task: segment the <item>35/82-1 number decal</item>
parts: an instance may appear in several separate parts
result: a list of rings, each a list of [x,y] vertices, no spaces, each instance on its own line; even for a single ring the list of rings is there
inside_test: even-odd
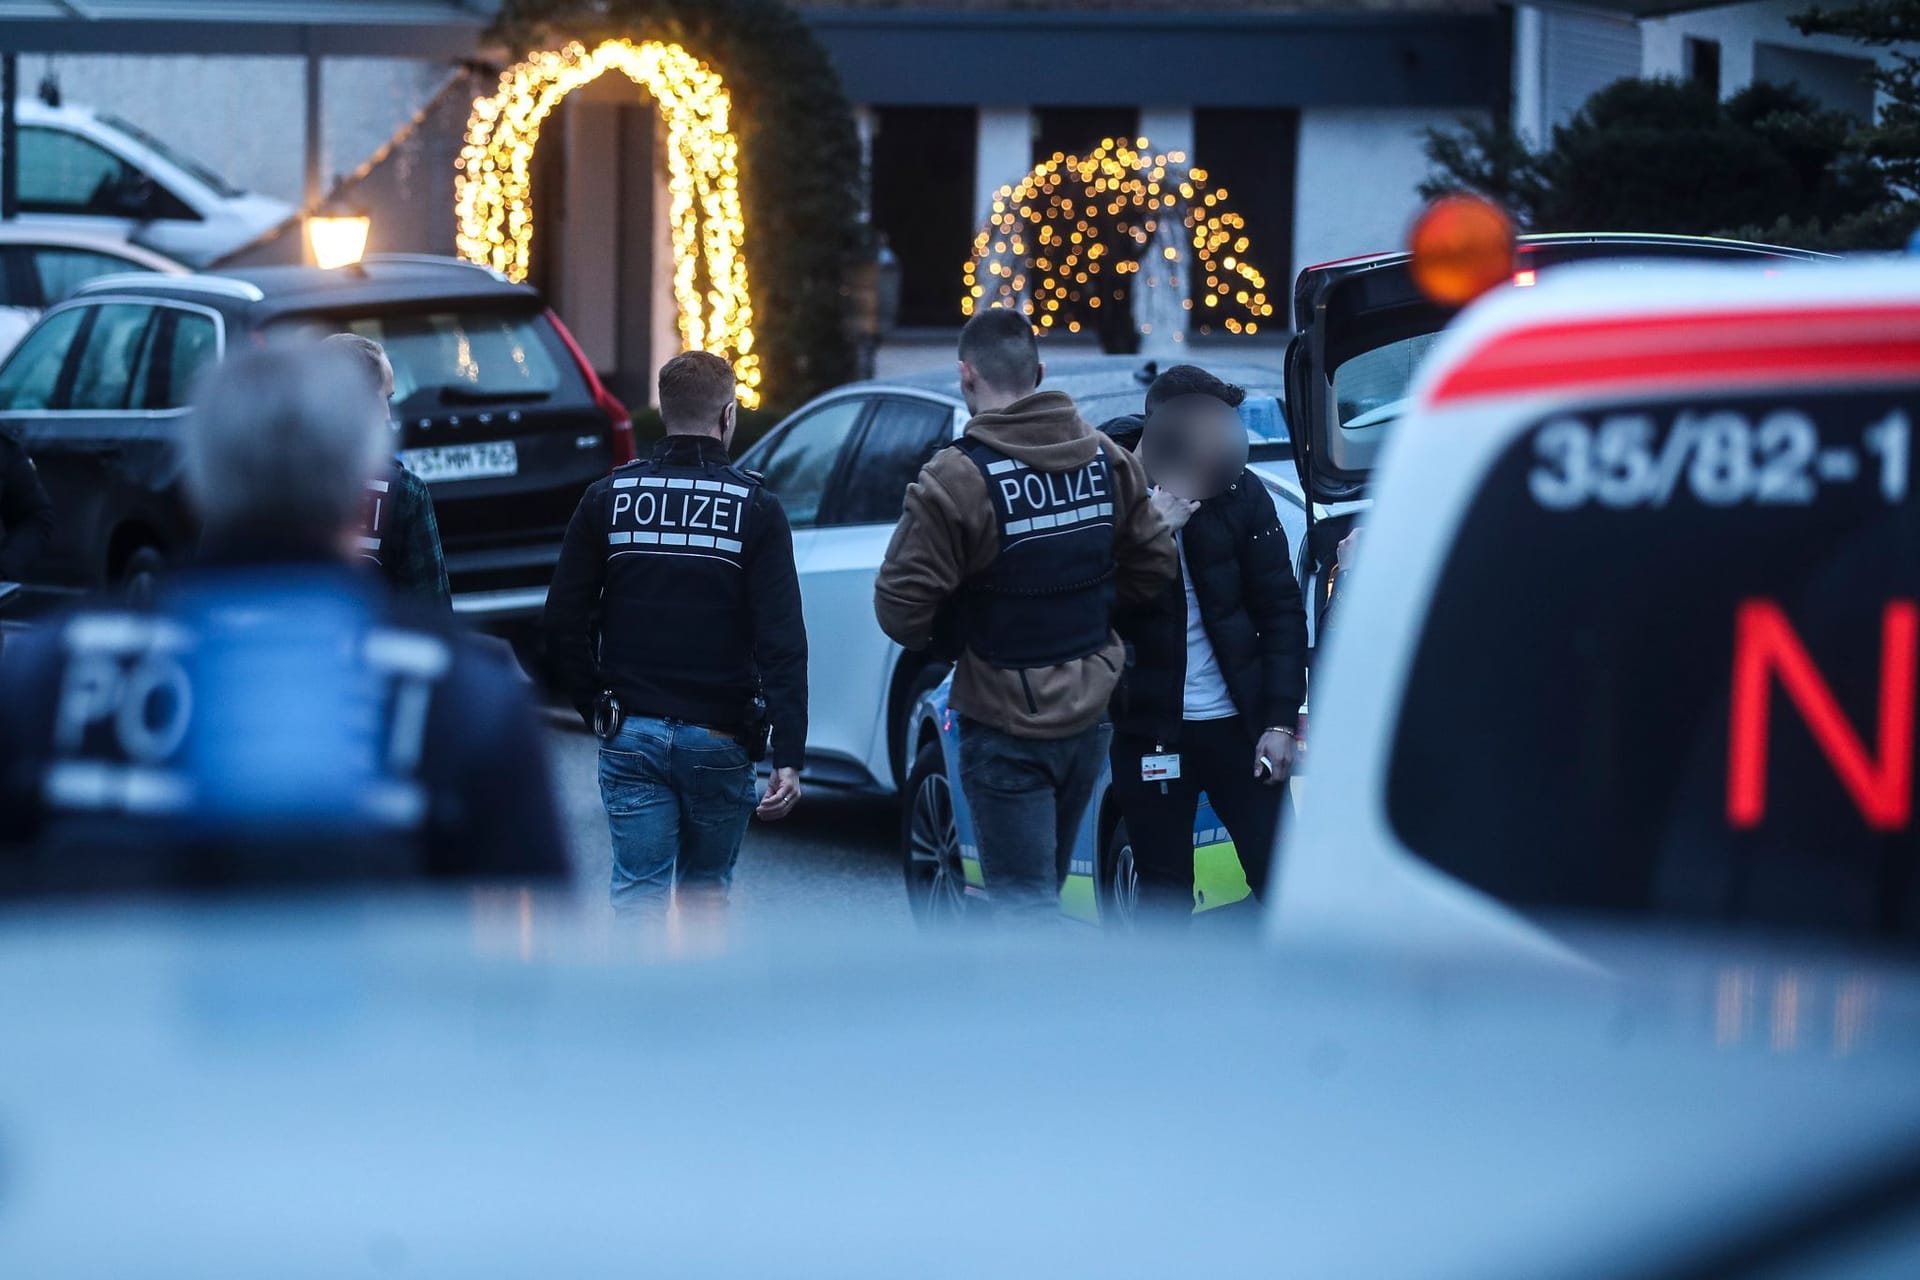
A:
[[[1592,504],[1615,509],[1665,506],[1680,492],[1709,507],[1812,504],[1825,486],[1848,486],[1862,479],[1862,467],[1876,468],[1877,491],[1886,503],[1901,503],[1907,497],[1911,424],[1905,409],[1890,409],[1860,430],[1824,432],[1809,414],[1790,407],[1755,414],[1729,409],[1679,411],[1662,431],[1661,414],[1627,410],[1589,417],[1561,416],[1544,423],[1534,437],[1536,464],[1528,474],[1528,490],[1540,507],[1568,512]]]

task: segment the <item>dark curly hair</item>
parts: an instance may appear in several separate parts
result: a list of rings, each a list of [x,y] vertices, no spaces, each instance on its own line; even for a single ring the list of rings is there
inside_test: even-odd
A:
[[[1233,408],[1238,408],[1247,397],[1244,389],[1221,379],[1197,366],[1184,364],[1170,367],[1157,376],[1146,392],[1145,407],[1148,413],[1164,402],[1185,395],[1203,395],[1218,399]]]

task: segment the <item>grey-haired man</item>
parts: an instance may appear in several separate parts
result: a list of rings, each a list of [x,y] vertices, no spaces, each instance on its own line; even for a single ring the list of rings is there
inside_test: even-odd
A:
[[[183,429],[184,479],[204,527],[202,564],[166,584],[152,607],[88,607],[14,641],[0,659],[0,896],[468,880],[556,881],[568,868],[535,720],[506,662],[474,646],[436,611],[392,596],[352,567],[367,481],[387,465],[390,440],[360,369],[340,350],[310,346],[243,351],[205,381]]]

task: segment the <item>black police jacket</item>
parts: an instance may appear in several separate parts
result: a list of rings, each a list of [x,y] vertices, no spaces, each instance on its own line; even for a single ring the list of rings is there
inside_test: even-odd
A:
[[[569,865],[532,710],[511,664],[423,609],[390,600],[380,582],[340,564],[282,562],[211,565],[179,577],[153,608],[94,607],[78,611],[11,639],[0,657],[0,895],[492,879],[561,881]]]
[[[764,696],[772,729],[773,766],[799,768],[804,760],[807,726],[807,646],[791,532],[782,506],[755,475],[734,467],[717,438],[669,435],[648,458],[627,464],[588,488],[570,523],[545,608],[548,654],[561,692],[590,722],[593,703],[603,688],[617,695],[626,714],[675,719],[731,732],[744,728],[756,689]]]
[[[1247,470],[1226,493],[1200,504],[1180,535],[1201,616],[1231,698],[1251,734],[1272,726],[1294,727],[1306,690],[1307,629],[1303,597],[1292,566],[1287,537],[1261,481]],[[1112,704],[1117,731],[1177,742],[1182,721],[1187,664],[1185,593],[1178,574],[1175,581],[1147,604],[1122,610],[1114,624],[1129,647],[1129,662]]]

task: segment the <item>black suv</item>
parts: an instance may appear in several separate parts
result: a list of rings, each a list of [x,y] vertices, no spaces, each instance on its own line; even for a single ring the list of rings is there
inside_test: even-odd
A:
[[[457,611],[492,624],[527,618],[540,610],[566,525],[585,486],[634,454],[629,413],[602,386],[577,344],[535,291],[454,259],[386,254],[352,268],[266,267],[204,275],[129,274],[99,278],[44,315],[0,367],[0,429],[18,437],[33,458],[56,505],[56,536],[28,589],[37,595],[114,588],[137,594],[192,548],[196,533],[179,484],[177,430],[195,374],[230,346],[285,333],[359,332],[383,344],[395,369],[395,449],[432,489]]]

